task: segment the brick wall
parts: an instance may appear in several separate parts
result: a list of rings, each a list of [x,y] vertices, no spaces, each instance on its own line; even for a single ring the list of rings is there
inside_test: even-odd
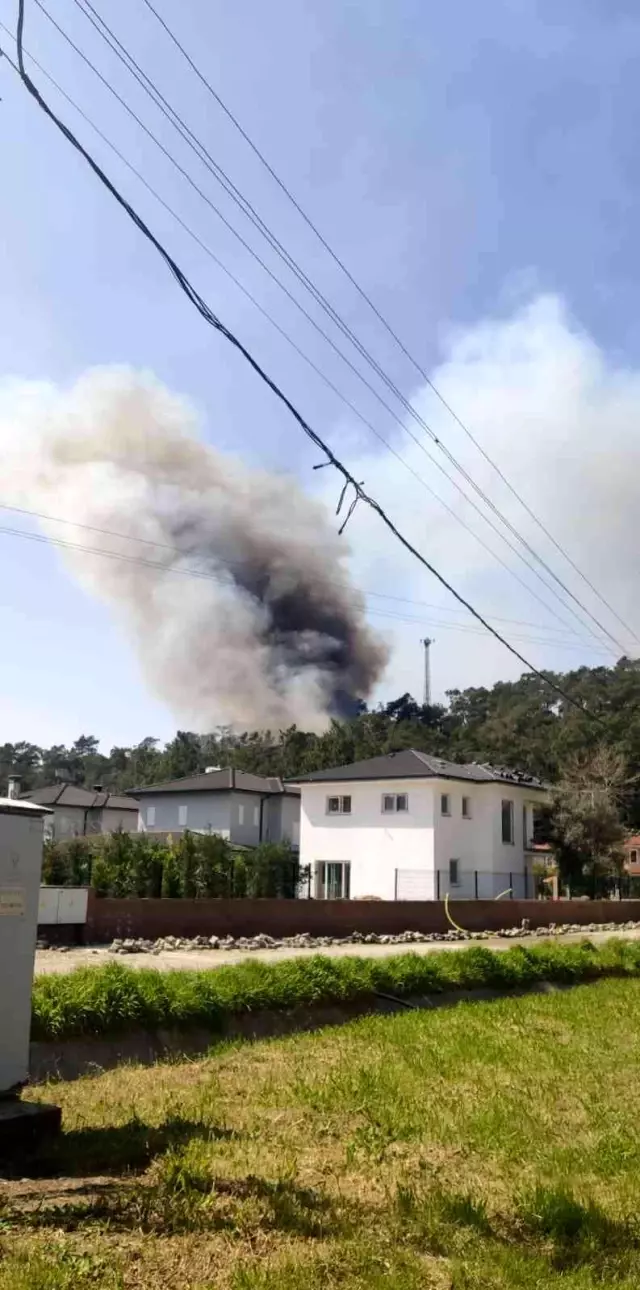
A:
[[[97,898],[90,892],[85,941],[104,944],[116,937],[141,937],[215,935],[249,936],[264,932],[276,937],[306,932],[315,935],[344,936],[354,931],[392,934],[404,931],[443,932],[449,929],[443,904],[439,902],[410,902],[283,900],[193,900]],[[454,920],[467,930],[497,930],[518,925],[526,917],[534,928],[554,923],[622,922],[640,919],[640,900],[618,901],[544,901],[504,899],[500,901],[455,901],[451,907]]]

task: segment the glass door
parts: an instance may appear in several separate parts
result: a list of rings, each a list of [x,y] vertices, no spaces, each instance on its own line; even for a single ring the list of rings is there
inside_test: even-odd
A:
[[[350,899],[350,864],[346,862],[316,862],[316,898],[325,900],[344,899]]]

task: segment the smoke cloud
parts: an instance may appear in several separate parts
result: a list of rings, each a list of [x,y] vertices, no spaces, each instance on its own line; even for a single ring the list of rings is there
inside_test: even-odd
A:
[[[197,419],[190,406],[149,376],[122,369],[99,369],[86,374],[67,392],[48,385],[5,384],[0,399],[0,442],[3,452],[3,500],[73,522],[63,525],[41,521],[42,529],[55,540],[96,548],[124,560],[67,549],[63,558],[87,590],[113,608],[136,649],[148,686],[184,721],[202,731],[222,722],[245,728],[281,728],[295,722],[307,729],[322,729],[331,714],[344,715],[358,698],[367,698],[388,661],[386,647],[365,622],[363,599],[350,580],[347,565],[349,548],[323,504],[306,496],[292,479],[251,469],[205,445],[198,437]],[[88,532],[84,524],[110,533]]]
[[[553,535],[628,624],[640,637],[640,600],[638,594],[638,518],[640,511],[640,369],[595,342],[560,297],[540,294],[449,336],[441,365],[429,374],[445,397]],[[418,444],[399,433],[394,443],[409,465],[443,498],[469,528],[463,529],[389,453],[371,452],[366,434],[344,450],[354,473],[402,525],[403,530],[449,578],[538,667],[559,670],[613,663],[624,653],[638,657],[638,641],[613,617],[542,533],[428,389],[416,390],[412,401],[436,433],[538,552],[619,640],[621,646],[587,632],[574,617],[566,597],[563,604],[524,567],[453,488],[431,466]],[[363,508],[358,517],[354,572],[360,585],[415,600],[416,604],[390,608],[423,619],[418,627],[380,619],[393,644],[393,696],[408,689],[420,694],[419,636],[433,636],[432,677],[436,697],[450,688],[487,685],[521,675],[522,665],[491,637],[443,626],[442,620],[470,629],[475,626],[409,556],[388,540],[376,517]],[[481,537],[531,587],[531,596],[474,539],[469,530]],[[533,598],[537,591],[562,621]],[[418,602],[436,602],[440,610],[419,609]]]

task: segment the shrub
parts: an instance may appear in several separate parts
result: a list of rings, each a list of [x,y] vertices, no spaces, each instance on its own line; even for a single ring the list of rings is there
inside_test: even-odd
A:
[[[233,895],[234,854],[227,840],[217,835],[199,836],[197,842],[195,872],[195,896],[200,897],[228,897]]]
[[[42,881],[43,885],[62,886],[84,886],[90,883],[94,852],[91,839],[87,837],[78,837],[63,841],[46,841],[43,848]]]
[[[272,897],[295,898],[309,871],[300,869],[297,855],[288,844],[264,843],[253,849],[237,850],[224,838],[216,834],[202,835],[186,831],[175,839],[164,840],[152,834],[117,832],[107,835],[94,835],[45,844],[42,874],[42,882],[49,885],[92,885],[97,895],[119,897],[215,898]]]
[[[297,855],[288,844],[263,843],[244,855],[247,875],[246,894],[254,898],[291,898],[296,897],[299,879],[299,863]]]
[[[34,1039],[57,1040],[82,1035],[107,1035],[142,1026],[149,1028],[203,1026],[223,1032],[226,1020],[235,1013],[299,1007],[372,999],[378,993],[399,998],[489,986],[512,989],[544,979],[553,982],[575,982],[607,975],[640,975],[640,942],[616,941],[597,948],[590,944],[519,947],[500,953],[481,948],[421,955],[410,953],[382,958],[316,956],[273,962],[253,961],[206,971],[175,971],[135,970],[116,964],[35,978],[33,993],[32,1032]]]
[[[161,896],[165,898],[179,898],[182,894],[181,872],[179,860],[173,845],[170,841],[165,848],[162,858]]]

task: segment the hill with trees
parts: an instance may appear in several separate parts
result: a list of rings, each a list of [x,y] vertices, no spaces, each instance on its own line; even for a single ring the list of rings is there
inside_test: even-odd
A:
[[[364,708],[350,721],[332,721],[326,733],[317,735],[293,727],[284,731],[234,733],[222,727],[204,736],[181,730],[163,747],[151,736],[132,747],[113,747],[107,756],[99,751],[99,739],[82,734],[70,748],[60,745],[45,749],[25,742],[0,745],[0,783],[4,788],[8,774],[20,774],[24,790],[59,780],[122,791],[160,780],[196,773],[213,764],[286,777],[411,746],[456,761],[475,761],[512,766],[559,783],[576,758],[586,761],[604,748],[614,753],[623,767],[627,789],[620,804],[625,826],[640,829],[640,787],[633,787],[640,770],[640,661],[623,658],[613,667],[582,668],[565,674],[548,674],[580,707],[562,700],[536,675],[524,674],[517,681],[448,692],[446,704],[420,705],[408,694],[371,709]]]

